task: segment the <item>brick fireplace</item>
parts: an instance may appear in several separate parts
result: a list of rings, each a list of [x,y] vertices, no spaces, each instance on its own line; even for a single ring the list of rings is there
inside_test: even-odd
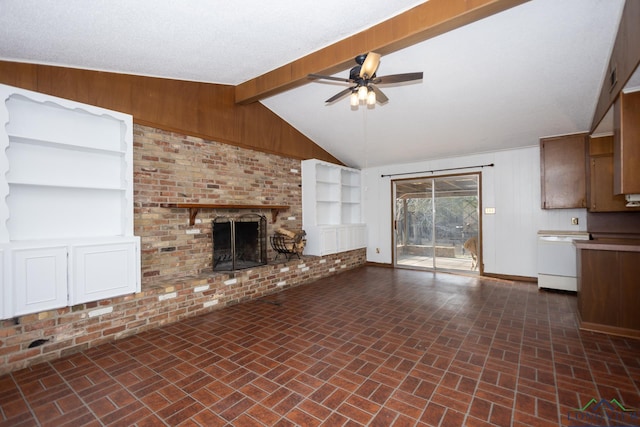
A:
[[[267,264],[234,272],[212,272],[212,220],[219,216],[235,217],[248,213],[267,216],[267,236],[279,228],[298,230],[302,228],[302,213],[300,160],[269,154],[138,125],[134,125],[134,234],[141,237],[141,263],[142,289],[140,293],[25,316],[0,322],[0,361],[0,375],[36,363],[57,358],[150,329],[237,303],[251,300],[291,287],[310,283],[318,279],[363,265],[366,261],[366,250],[362,249],[321,257],[306,257],[275,261],[276,252],[267,244]],[[239,209],[200,209],[192,226],[187,209],[162,207],[176,203],[194,203],[228,205],[254,205],[249,213]],[[263,210],[254,206],[263,205],[289,205],[288,210],[273,217],[269,208]],[[46,339],[45,344],[33,348],[29,345]]]
[[[134,186],[136,197],[134,205],[135,212],[134,233],[142,238],[142,287],[159,279],[196,275],[212,270],[212,260],[211,223],[214,218],[222,216],[234,217],[247,213],[268,215],[267,236],[280,227],[295,229],[302,229],[302,213],[300,164],[298,160],[177,134],[143,126],[134,126]],[[160,205],[174,203],[281,205],[291,206],[288,210],[279,214],[275,221],[271,221],[271,210],[201,209],[193,226],[189,225],[189,215],[187,210],[165,208]],[[267,257],[270,261],[276,257],[271,248],[267,248]]]

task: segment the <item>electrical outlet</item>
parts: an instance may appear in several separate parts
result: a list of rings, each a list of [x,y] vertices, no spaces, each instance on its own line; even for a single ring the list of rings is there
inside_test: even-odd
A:
[[[574,225],[578,225],[579,223],[579,219],[576,217],[572,217],[571,220],[571,224]]]

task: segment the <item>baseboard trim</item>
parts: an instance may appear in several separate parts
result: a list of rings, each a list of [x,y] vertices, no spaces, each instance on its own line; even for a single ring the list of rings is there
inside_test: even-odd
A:
[[[394,268],[394,266],[390,263],[380,263],[368,261],[364,264],[367,266],[377,267],[390,268]]]
[[[482,276],[499,279],[504,280],[523,282],[532,283],[537,283],[537,277],[522,276],[510,275],[506,275],[491,273],[483,273]]]
[[[637,339],[640,338],[640,330],[626,328],[614,326],[600,324],[589,322],[581,321],[579,316],[578,318],[580,320],[579,324],[579,328],[582,330],[619,336],[633,338]]]
[[[477,277],[481,278],[484,277],[496,279],[501,280],[522,282],[531,283],[537,284],[538,280],[537,277],[522,276],[510,275],[504,275],[492,273],[480,273]],[[380,263],[368,261],[365,264],[365,266],[379,267],[386,268],[395,268],[394,264],[388,263]],[[426,270],[421,268],[415,270],[434,272],[434,270]],[[457,273],[452,271],[440,271],[446,273]]]

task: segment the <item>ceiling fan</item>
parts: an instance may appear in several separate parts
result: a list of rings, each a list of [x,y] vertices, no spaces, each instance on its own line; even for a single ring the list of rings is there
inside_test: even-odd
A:
[[[367,105],[371,106],[378,102],[382,104],[387,103],[388,97],[375,85],[382,84],[391,84],[419,80],[423,78],[423,72],[406,73],[377,77],[376,72],[380,63],[380,54],[373,52],[360,55],[355,58],[357,65],[350,70],[350,74],[348,79],[317,74],[309,74],[308,77],[312,79],[321,79],[352,83],[352,86],[338,93],[325,101],[327,103],[331,103],[349,94],[350,94],[350,103],[352,107],[358,106],[360,102],[366,102]]]

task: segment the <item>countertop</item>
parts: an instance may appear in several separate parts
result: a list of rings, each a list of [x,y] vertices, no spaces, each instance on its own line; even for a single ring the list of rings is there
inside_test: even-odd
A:
[[[587,231],[572,231],[552,230],[540,230],[539,232],[538,230],[538,235],[549,235],[553,236],[557,235],[566,236],[578,235],[581,236],[589,234],[589,232]]]
[[[578,250],[584,249],[591,250],[618,251],[625,252],[640,252],[640,240],[630,239],[598,239],[596,240],[578,240],[572,241]]]

